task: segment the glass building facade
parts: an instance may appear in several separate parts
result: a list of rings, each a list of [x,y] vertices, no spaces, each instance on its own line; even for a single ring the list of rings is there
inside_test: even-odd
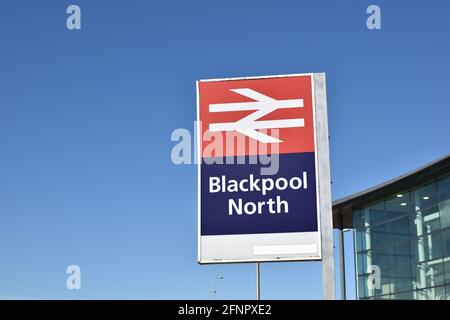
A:
[[[357,294],[359,299],[404,299],[435,300],[450,299],[450,175],[446,174],[423,184],[396,193],[369,204],[353,209],[353,223],[355,242],[355,257],[357,277]]]

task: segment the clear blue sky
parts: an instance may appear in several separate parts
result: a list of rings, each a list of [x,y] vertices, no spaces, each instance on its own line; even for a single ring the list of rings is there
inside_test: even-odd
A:
[[[218,273],[226,278],[218,283],[218,299],[250,299],[254,297],[254,265],[199,266],[196,262],[197,236],[196,169],[194,165],[175,166],[170,159],[172,129],[192,127],[196,115],[195,79],[311,72],[327,72],[334,200],[421,166],[449,152],[450,28],[448,21],[450,6],[448,1],[298,1],[214,1],[208,0],[172,1],[37,1],[9,0],[0,3],[0,297],[83,299],[100,298],[207,299],[213,276]],[[269,299],[321,299],[321,269],[319,263],[284,263],[262,265],[262,297]],[[82,291],[67,291],[65,268],[75,263],[82,268]],[[366,7],[374,2],[382,9],[382,30],[370,32],[366,27]],[[82,9],[82,31],[66,30],[66,7],[74,2]],[[347,257],[349,272],[349,296],[354,298],[352,249],[350,245]]]

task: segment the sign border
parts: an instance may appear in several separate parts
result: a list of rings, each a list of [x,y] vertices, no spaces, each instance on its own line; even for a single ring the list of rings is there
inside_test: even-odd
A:
[[[323,220],[323,210],[328,207],[331,209],[331,193],[330,195],[331,181],[329,178],[329,153],[328,140],[324,144],[322,136],[318,138],[319,125],[322,131],[325,124],[326,135],[328,139],[327,107],[326,102],[325,73],[299,73],[297,74],[274,75],[210,79],[196,80],[196,87],[197,119],[196,133],[197,157],[197,183],[198,195],[197,199],[198,207],[197,213],[198,217],[197,226],[197,260],[199,264],[215,264],[269,262],[322,261],[324,256],[323,252],[324,246],[323,240],[324,232],[322,228]],[[234,81],[232,80],[251,80],[275,78],[298,77],[309,76],[311,80],[314,133],[316,184],[317,217],[318,223],[318,255],[311,256],[287,258],[285,257],[281,258],[274,256],[265,258],[249,259],[245,259],[202,260],[201,253],[202,248],[201,221],[201,175],[202,153],[202,129],[201,131],[199,84],[201,82]],[[322,110],[317,111],[318,105],[316,99],[316,95],[320,95],[319,98],[324,99],[319,106]],[[323,85],[316,89],[316,82],[323,81]],[[328,181],[328,187],[323,188],[319,185]],[[294,234],[306,233],[304,232],[295,232]],[[329,214],[331,218],[331,210]],[[321,201],[324,202],[321,206]],[[326,239],[328,243],[328,237]]]

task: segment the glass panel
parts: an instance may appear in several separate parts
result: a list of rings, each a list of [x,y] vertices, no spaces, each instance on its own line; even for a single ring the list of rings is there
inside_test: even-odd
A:
[[[353,227],[358,230],[364,228],[364,221],[361,217],[361,213],[360,210],[353,210]]]
[[[431,268],[433,269],[434,275],[434,285],[439,286],[444,285],[445,281],[444,276],[444,261],[443,259],[439,259],[431,263],[430,261]]]
[[[411,282],[411,280],[413,276],[413,266],[414,266],[412,257],[410,256],[404,255],[406,256],[397,256],[396,259],[396,275],[399,277],[405,278],[409,278]]]
[[[412,292],[413,288],[413,283],[410,278],[406,278],[400,277],[395,280],[395,284],[394,289],[395,287],[395,292],[399,293],[400,292],[406,292],[404,291]]]
[[[368,274],[369,272],[369,267],[372,266],[372,255],[371,251],[367,251],[367,252],[361,254],[363,262],[362,267],[363,265],[362,273],[364,274]]]
[[[423,209],[422,212],[424,219],[424,224],[425,228],[424,229],[425,233],[431,233],[441,229],[440,222],[440,215],[439,208],[438,206],[434,206],[427,209]]]
[[[414,298],[413,291],[410,291],[406,292],[401,292],[396,294],[396,299],[399,300],[412,300]]]
[[[387,238],[386,224],[382,224],[375,227],[371,228],[370,238],[371,248],[374,253],[385,253],[386,251],[386,246],[389,244],[386,242]]]
[[[416,247],[414,251],[415,259],[418,262],[422,262],[437,259],[443,257],[442,246],[441,234],[439,232],[435,232],[435,233],[419,237],[415,240]]]
[[[423,210],[432,207],[436,207],[438,203],[438,198],[437,194],[436,183],[432,182],[414,189],[413,188],[412,195],[412,200],[415,211]]]
[[[427,291],[425,290],[418,290],[416,293],[417,299],[420,300],[427,300]]]
[[[357,230],[356,233],[356,248],[357,252],[361,252],[367,250],[366,238],[370,239],[370,230],[368,229],[364,229],[362,230]]]
[[[378,202],[374,203],[363,209],[363,216],[365,220],[366,226],[367,228],[370,224],[372,227],[384,222],[385,218],[384,213],[384,202],[380,201],[382,202]]]
[[[391,229],[393,233],[397,236],[398,235],[403,235],[409,237],[410,234],[411,236],[411,224],[410,222],[411,218],[409,214],[405,216],[401,216],[395,219],[390,221],[389,224],[391,225]]]
[[[437,181],[437,185],[439,200],[439,202],[444,202],[442,201],[450,200],[450,175],[448,175],[441,178]]]
[[[417,282],[416,287],[422,289],[430,287],[434,287],[434,286],[443,284],[443,260],[438,260],[436,261],[420,263],[417,266],[417,279],[416,277]]]
[[[366,283],[366,279],[364,276],[360,275],[358,277],[358,289],[359,297],[362,298],[363,298],[367,297],[367,292],[366,287],[367,289]]]
[[[441,218],[441,228],[443,229],[449,227],[450,227],[450,176],[445,177],[447,178],[440,179],[437,183],[438,194],[439,202],[439,207]]]
[[[363,262],[363,258],[362,254],[358,253],[357,256],[357,263],[358,275],[362,275],[363,274],[364,266]]]
[[[391,279],[384,274],[381,277],[381,293],[382,295],[389,294],[391,291],[392,281],[391,283]]]
[[[366,229],[362,231],[361,237],[361,241],[363,244],[363,249],[366,250],[370,250],[371,248],[371,230],[370,228],[366,228]]]
[[[396,236],[395,239],[394,245],[395,251],[395,255],[398,256],[413,256],[412,252],[411,251],[411,242],[409,237],[405,238]]]
[[[435,300],[436,296],[435,292],[435,288],[424,288],[426,289],[421,289],[417,291],[420,300]]]
[[[445,282],[448,284],[450,284],[450,258],[448,257],[447,256],[444,260],[444,268]],[[448,292],[449,293],[450,295],[450,292]]]
[[[440,217],[440,221],[441,227],[442,229],[446,228],[450,228],[450,200],[447,200],[439,203]]]
[[[372,264],[377,266],[379,267],[382,274],[384,275],[385,270],[389,269],[388,268],[388,256],[385,254],[375,254],[375,252],[372,256]]]
[[[447,258],[449,258],[450,256],[450,229],[444,229],[441,234],[442,240],[442,244],[443,256]],[[449,276],[450,278],[450,275]]]
[[[382,276],[387,277],[395,277],[396,275],[396,257],[394,253],[393,247],[391,247],[392,253],[388,253],[390,254],[386,255],[387,263],[388,263],[386,269],[383,270],[383,272]]]
[[[440,214],[438,206],[435,206],[430,208],[421,210],[415,213],[415,218],[414,222],[415,226],[415,231],[416,235],[422,235],[434,232],[440,230]]]
[[[435,300],[446,300],[446,295],[445,286],[439,286],[435,288]]]
[[[386,215],[388,220],[394,219],[408,214],[411,210],[410,196],[408,191],[404,191],[386,199],[385,206]]]

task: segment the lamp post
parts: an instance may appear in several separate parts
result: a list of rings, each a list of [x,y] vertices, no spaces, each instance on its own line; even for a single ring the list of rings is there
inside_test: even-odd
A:
[[[213,280],[213,287],[212,294],[213,300],[215,300],[217,291],[216,290],[216,281],[218,280],[222,280],[223,278],[223,276],[218,276],[216,275]]]

